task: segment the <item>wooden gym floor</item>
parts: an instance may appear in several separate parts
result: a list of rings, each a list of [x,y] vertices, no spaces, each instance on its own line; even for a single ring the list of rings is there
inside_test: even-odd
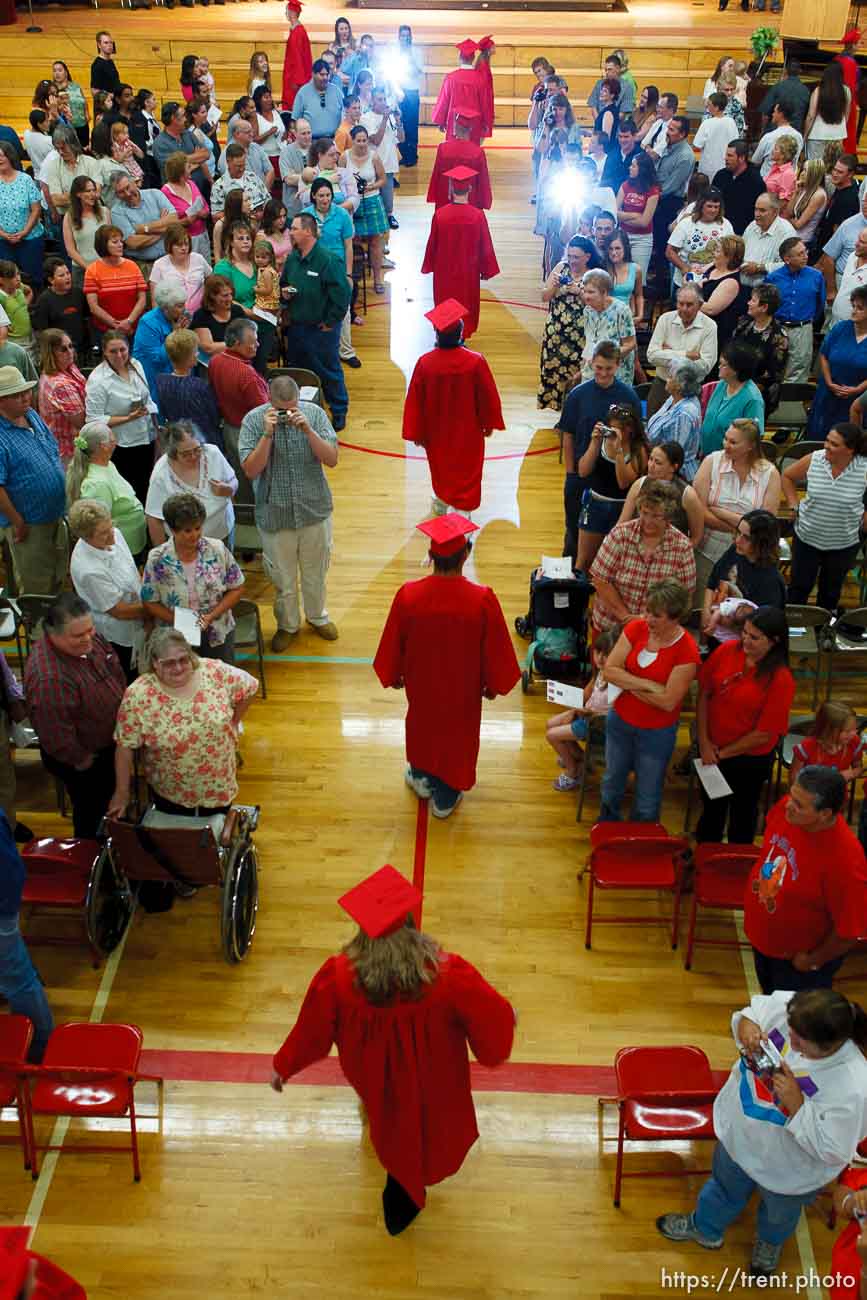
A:
[[[355,340],[364,368],[346,373],[352,403],[339,464],[333,472],[335,543],[328,602],[341,639],[330,646],[304,631],[289,655],[267,662],[268,699],[256,701],[247,720],[240,798],[260,804],[261,907],[254,949],[242,967],[228,968],[219,957],[217,900],[208,890],[165,915],[136,916],[123,949],[100,971],[91,970],[84,949],[34,948],[57,1019],[89,1018],[137,1022],[145,1032],[146,1067],[167,1076],[163,1133],[143,1122],[143,1182],[134,1185],[127,1156],[74,1155],[75,1128],[34,1186],[11,1147],[0,1154],[0,1222],[36,1224],[35,1246],[78,1277],[94,1300],[336,1296],[340,1300],[504,1300],[508,1297],[645,1296],[686,1292],[686,1280],[667,1282],[662,1270],[713,1275],[692,1294],[710,1294],[720,1276],[748,1259],[751,1223],[738,1224],[722,1252],[711,1256],[662,1242],[652,1223],[658,1213],[691,1205],[698,1179],[627,1180],[622,1210],[612,1209],[612,1143],[600,1155],[595,1098],[611,1091],[613,1053],[625,1043],[697,1043],[718,1069],[730,1065],[729,1014],[747,999],[746,969],[737,951],[700,949],[690,974],[658,929],[600,928],[591,954],[583,949],[584,890],[576,881],[598,795],[591,789],[585,823],[576,827],[574,799],[550,789],[557,769],[542,737],[549,710],[541,685],[485,706],[478,784],[450,820],[425,827],[403,779],[403,695],[381,690],[369,664],[392,596],[400,582],[423,576],[424,546],[413,525],[429,513],[427,465],[399,440],[406,377],[432,338],[422,314],[431,304],[431,281],[418,272],[431,214],[423,199],[437,135],[425,130],[419,168],[403,174],[387,299],[374,299]],[[481,1138],[458,1177],[432,1190],[426,1210],[403,1238],[386,1237],[379,1200],[383,1175],[367,1141],[357,1103],[332,1060],[278,1097],[267,1088],[270,1056],[288,1030],[313,970],[351,933],[334,900],[346,887],[384,862],[424,873],[424,927],[473,962],[515,1003],[520,1019],[512,1064],[499,1072],[480,1072],[477,1100]],[[496,203],[490,217],[502,274],[485,288],[480,330],[472,343],[487,355],[502,394],[509,427],[489,444],[478,538],[468,575],[495,587],[509,622],[526,608],[528,575],[543,551],[557,551],[562,529],[562,469],[557,462],[554,415],[534,409],[542,314],[538,307],[540,243],[531,234],[529,157],[522,132],[498,132],[489,151]],[[20,812],[39,834],[68,832],[32,754],[21,757]],[[828,1261],[832,1236],[815,1214],[783,1257],[790,1279]],[[708,1148],[643,1157],[650,1168],[707,1167]],[[262,605],[268,637],[273,629],[269,589],[256,562],[247,571],[247,589]],[[682,826],[685,780],[670,777],[664,818],[672,830]],[[840,693],[863,698],[862,679],[855,676]],[[846,991],[867,995],[863,974]]]

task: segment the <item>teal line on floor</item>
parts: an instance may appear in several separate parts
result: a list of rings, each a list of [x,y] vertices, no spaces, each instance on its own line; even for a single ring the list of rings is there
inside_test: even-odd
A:
[[[369,657],[360,657],[297,655],[266,654],[263,657],[266,662],[338,664],[363,665],[370,666],[374,660]],[[258,661],[258,656],[254,654],[236,653],[235,658],[239,660]]]

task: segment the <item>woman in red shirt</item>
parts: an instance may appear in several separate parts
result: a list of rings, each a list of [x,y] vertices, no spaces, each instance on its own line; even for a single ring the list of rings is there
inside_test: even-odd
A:
[[[628,177],[620,187],[616,199],[619,224],[628,233],[633,261],[641,267],[642,279],[646,281],[653,243],[652,226],[661,191],[657,181],[656,167],[652,159],[643,151],[639,152],[630,164]]]
[[[732,796],[710,800],[702,790],[704,808],[696,830],[697,842],[722,842],[727,820],[729,843],[753,843],[760,795],[771,770],[777,741],[788,731],[789,715],[795,692],[795,681],[788,667],[789,635],[784,611],[766,605],[753,611],[743,630],[743,639],[724,643],[707,659],[700,672],[697,723],[700,759],[704,764],[717,764],[732,790]]]
[[[618,820],[629,774],[636,773],[631,820],[658,822],[666,769],[674,747],[683,699],[696,674],[700,656],[695,640],[680,626],[691,607],[691,593],[677,581],[666,579],[653,584],[648,591],[646,617],[629,619],[605,665],[608,684],[621,689],[608,714],[606,746],[606,771],[602,782],[600,820]]]
[[[833,1191],[833,1203],[838,1220],[848,1220],[847,1225],[835,1242],[832,1251],[830,1272],[835,1282],[829,1289],[830,1300],[863,1300],[867,1295],[867,1237],[856,1215],[867,1216],[867,1169],[853,1165],[844,1171]],[[859,1152],[863,1151],[865,1144],[861,1143]]]

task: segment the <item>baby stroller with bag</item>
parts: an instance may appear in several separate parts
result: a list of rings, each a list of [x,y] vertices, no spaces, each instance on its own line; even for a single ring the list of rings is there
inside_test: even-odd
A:
[[[516,618],[515,625],[518,634],[530,641],[521,680],[523,693],[528,693],[534,672],[540,677],[569,682],[587,672],[587,646],[588,606],[593,587],[584,574],[578,572],[571,578],[551,578],[540,575],[537,569],[530,576],[530,602],[528,616]]]

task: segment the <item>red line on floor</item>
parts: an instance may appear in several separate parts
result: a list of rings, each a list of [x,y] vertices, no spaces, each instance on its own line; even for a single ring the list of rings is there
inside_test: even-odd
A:
[[[484,150],[511,151],[515,151],[532,152],[532,146],[528,145],[522,146],[484,145]],[[439,145],[419,142],[418,149],[437,149]]]
[[[416,461],[425,461],[428,457],[377,449],[361,445],[338,440],[341,448],[354,450],[365,453],[388,458],[393,458]],[[496,461],[537,456],[560,451],[559,445],[545,447],[522,452],[506,453],[484,457],[485,461]]]
[[[412,883],[422,893],[422,900],[419,904],[414,917],[416,928],[421,930],[425,873],[427,833],[428,825],[428,799],[418,799],[417,814]]]

